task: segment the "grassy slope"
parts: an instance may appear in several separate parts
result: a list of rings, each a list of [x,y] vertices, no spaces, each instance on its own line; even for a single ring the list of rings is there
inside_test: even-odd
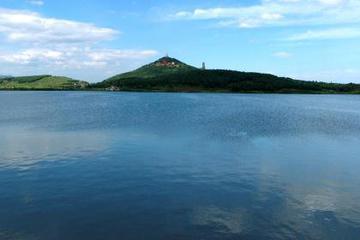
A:
[[[79,89],[87,86],[87,83],[74,80],[70,78],[57,76],[43,75],[38,76],[15,77],[0,79],[0,89],[13,89],[38,90],[45,89],[64,90]]]

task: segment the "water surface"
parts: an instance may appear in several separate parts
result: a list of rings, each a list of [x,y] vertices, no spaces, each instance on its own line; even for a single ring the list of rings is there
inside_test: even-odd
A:
[[[158,93],[31,92],[0,92],[0,239],[41,239],[115,239],[357,239],[360,234],[360,96],[319,95],[170,94]]]

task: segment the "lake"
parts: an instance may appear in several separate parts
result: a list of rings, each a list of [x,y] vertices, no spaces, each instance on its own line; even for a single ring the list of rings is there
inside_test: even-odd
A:
[[[360,95],[292,95],[152,93],[64,92],[0,92],[0,239],[4,240],[121,239],[288,239],[357,239],[360,235]]]

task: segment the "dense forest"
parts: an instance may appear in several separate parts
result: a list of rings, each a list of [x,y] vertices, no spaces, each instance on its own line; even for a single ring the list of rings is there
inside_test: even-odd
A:
[[[269,74],[255,73],[224,70],[203,70],[191,67],[175,59],[179,67],[172,66],[174,59],[170,58],[162,58],[155,62],[138,69],[132,72],[119,75],[113,77],[100,83],[94,84],[90,87],[97,89],[119,90],[126,91],[185,91],[234,92],[253,92],[276,93],[360,93],[360,84],[340,84],[320,82],[302,81],[289,78],[279,77]]]
[[[101,91],[105,90],[118,91],[158,91],[181,92],[228,92],[251,93],[349,93],[360,94],[360,84],[342,84],[308,81],[301,81],[283,77],[279,77],[269,74],[233,71],[229,70],[208,70],[196,68],[186,64],[174,58],[164,57],[154,62],[127,73],[117,75],[99,83],[89,84],[87,82],[74,80],[70,78],[47,75],[16,77],[4,76],[0,77],[0,90],[96,90]]]

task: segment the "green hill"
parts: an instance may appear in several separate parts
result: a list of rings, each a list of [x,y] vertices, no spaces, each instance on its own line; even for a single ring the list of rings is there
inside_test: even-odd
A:
[[[86,82],[71,79],[66,77],[46,75],[40,75],[36,76],[11,77],[0,78],[0,89],[3,90],[70,90],[83,89],[90,85]]]
[[[360,93],[360,84],[342,84],[319,82],[304,81],[267,74],[224,70],[203,70],[186,64],[174,58],[164,57],[154,62],[127,73],[117,75],[102,82],[90,85],[86,82],[74,80],[70,78],[64,77],[47,75],[16,77],[8,77],[4,76],[0,78],[0,90],[82,90],[80,89],[95,90],[130,91],[157,91],[180,92],[213,92],[276,93]]]
[[[196,68],[186,64],[174,58],[164,57],[150,64],[144,66],[134,71],[122,74],[117,75],[108,79],[104,81],[111,82],[123,79],[134,78],[144,78],[144,79],[157,77],[161,76],[165,76],[170,74],[183,73],[189,71],[196,70]]]
[[[295,80],[290,78],[279,77],[269,74],[256,73],[222,70],[202,70],[188,65],[174,58],[165,57],[158,60],[153,63],[144,66],[134,71],[114,76],[100,83],[95,84],[91,86],[92,88],[112,90],[133,91],[175,91],[189,92],[194,91],[217,92],[254,92],[277,93],[360,93],[360,84],[336,84],[321,82],[315,82]]]

